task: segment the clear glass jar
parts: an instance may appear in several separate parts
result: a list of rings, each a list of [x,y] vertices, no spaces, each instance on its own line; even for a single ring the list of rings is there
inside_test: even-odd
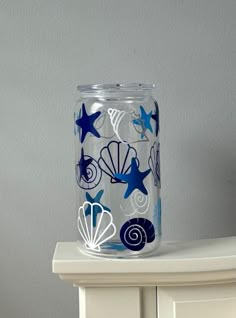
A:
[[[160,243],[161,231],[160,169],[159,116],[158,103],[152,98],[152,89],[156,86],[148,84],[138,84],[99,84],[78,86],[80,96],[75,109],[75,152],[76,196],[77,222],[79,233],[79,247],[83,252],[95,255],[114,257],[135,257],[151,254],[157,249]]]

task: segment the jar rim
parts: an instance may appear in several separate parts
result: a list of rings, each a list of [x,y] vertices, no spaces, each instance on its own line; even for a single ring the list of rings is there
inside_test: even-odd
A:
[[[125,92],[140,91],[150,91],[156,87],[155,84],[143,83],[114,83],[112,84],[88,84],[78,85],[77,88],[81,93],[86,93],[100,91],[116,92],[121,91]]]

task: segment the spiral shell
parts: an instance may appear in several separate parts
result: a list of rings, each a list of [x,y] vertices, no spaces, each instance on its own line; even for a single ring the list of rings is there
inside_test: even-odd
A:
[[[145,214],[148,210],[150,203],[150,199],[149,195],[146,195],[137,189],[133,192],[131,199],[131,203],[134,210],[134,214],[136,212],[140,214]]]
[[[94,188],[98,185],[100,181],[102,176],[102,172],[99,166],[97,161],[95,159],[88,155],[84,155],[82,151],[80,160],[78,162],[75,167],[76,178],[77,184],[78,184],[80,188],[88,190]],[[81,173],[81,166],[82,162],[89,162],[89,164],[84,168],[86,172],[86,174]]]
[[[116,228],[113,222],[113,218],[110,212],[106,211],[101,204],[97,203],[91,203],[86,200],[79,209],[78,214],[78,218],[77,223],[79,232],[84,242],[87,249],[100,252],[102,244],[108,241],[114,236],[116,232]],[[91,214],[86,217],[86,211],[89,207]],[[93,226],[94,222],[94,218],[97,218],[96,227]]]
[[[130,216],[136,214],[134,213],[140,214],[144,214],[148,211],[150,204],[150,197],[147,193],[147,195],[143,194],[140,190],[136,189],[137,190],[134,190],[131,196],[131,202],[132,210],[129,203],[128,206],[126,206],[120,205],[121,209],[124,213],[126,216]]]
[[[110,117],[111,124],[113,128],[113,130],[119,140],[123,143],[127,144],[127,142],[122,139],[119,133],[119,127],[121,122],[123,118],[126,114],[126,112],[124,111],[118,110],[114,108],[109,108],[108,111],[108,113]]]
[[[139,251],[145,247],[146,243],[150,243],[154,241],[155,237],[155,230],[153,225],[152,222],[147,219],[141,218],[133,218],[128,221],[124,224],[123,225],[120,231],[120,238],[123,244],[129,249],[133,251]]]

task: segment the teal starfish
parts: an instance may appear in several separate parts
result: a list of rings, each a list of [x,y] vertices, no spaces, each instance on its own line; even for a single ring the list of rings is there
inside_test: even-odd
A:
[[[93,227],[96,227],[97,221],[97,214],[102,212],[103,211],[102,208],[106,211],[108,211],[110,212],[111,210],[100,202],[102,196],[104,192],[103,188],[102,190],[99,191],[94,198],[87,192],[86,193],[86,200],[91,203],[98,203],[100,206],[97,205],[93,206]],[[85,211],[85,214],[86,216],[91,215],[91,206],[88,205]]]
[[[136,119],[133,120],[133,123],[137,125],[144,126],[145,130],[149,130],[150,132],[154,132],[153,131],[150,120],[151,120],[152,116],[152,110],[150,113],[146,113],[144,108],[142,107],[144,106],[140,106],[140,118]],[[145,137],[144,136],[143,131],[141,134],[141,138]]]

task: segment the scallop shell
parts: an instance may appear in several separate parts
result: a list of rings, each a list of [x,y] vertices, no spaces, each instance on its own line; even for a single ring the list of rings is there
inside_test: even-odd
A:
[[[110,141],[108,145],[102,148],[100,152],[100,157],[98,161],[99,166],[101,170],[111,178],[110,183],[126,183],[116,178],[115,178],[114,174],[118,173],[125,174],[130,170],[132,157],[133,159],[134,157],[139,167],[139,161],[137,157],[137,153],[136,149],[128,145],[115,141]]]
[[[113,222],[113,218],[111,213],[105,210],[104,209],[101,204],[97,203],[91,203],[86,200],[79,209],[78,214],[78,218],[77,223],[79,232],[82,238],[87,249],[99,252],[103,243],[108,241],[114,236],[116,232],[116,228]],[[91,212],[89,216],[86,216],[85,212],[88,206]],[[93,226],[93,220],[95,216],[97,218],[96,227]],[[99,210],[99,215],[98,213]]]
[[[160,188],[160,143],[154,142],[154,143],[150,150],[150,155],[148,160],[148,164],[152,172],[154,179],[154,185]]]

